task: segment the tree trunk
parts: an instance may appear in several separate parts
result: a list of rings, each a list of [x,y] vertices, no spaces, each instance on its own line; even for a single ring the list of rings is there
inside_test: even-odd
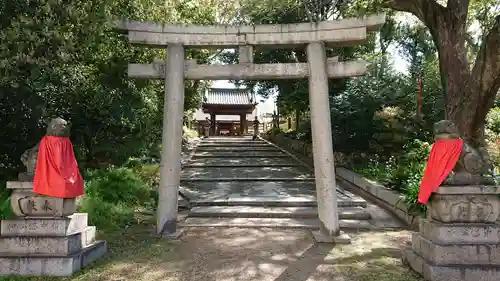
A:
[[[496,17],[496,22],[483,41],[472,70],[467,58],[467,50],[465,46],[466,38],[468,38],[466,21],[467,19],[469,0],[448,0],[446,8],[432,0],[389,0],[384,4],[388,7],[398,11],[410,12],[419,18],[429,29],[439,54],[440,73],[444,91],[446,108],[446,118],[453,121],[458,127],[464,139],[474,146],[483,146],[485,121],[489,109],[493,106],[496,95],[500,87],[500,16]]]
[[[438,49],[441,80],[445,94],[445,113],[446,119],[452,120],[458,127],[463,136],[468,140],[474,137],[470,134],[471,120],[476,110],[462,110],[465,108],[476,108],[479,100],[468,98],[474,95],[469,94],[472,89],[469,88],[471,77],[469,66],[466,56],[464,30],[460,31],[455,30],[452,24],[443,21],[441,26],[436,27],[435,35],[433,35],[434,41]]]
[[[495,98],[500,86],[500,30],[499,17],[495,26],[487,37],[476,59],[474,66],[471,70],[467,57],[467,50],[465,46],[467,35],[465,29],[445,24],[438,28],[438,46],[443,87],[446,92],[445,100],[446,104],[446,118],[455,122],[465,140],[474,146],[485,146],[484,133],[486,116],[493,105]]]
[[[297,110],[295,112],[295,130],[297,133],[299,129],[300,117],[300,112],[301,111]]]

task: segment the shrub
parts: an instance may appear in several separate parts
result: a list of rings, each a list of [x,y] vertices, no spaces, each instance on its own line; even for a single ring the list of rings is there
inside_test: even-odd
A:
[[[85,196],[82,201],[80,207],[80,211],[89,213],[89,223],[96,226],[101,231],[105,232],[120,229],[132,224],[134,221],[134,213],[135,209],[131,206],[123,202],[109,202],[102,199],[101,197]]]
[[[496,108],[492,108],[488,114],[486,119],[486,128],[491,131],[495,134],[497,135],[500,134],[500,107],[494,107]]]
[[[413,175],[412,175],[406,180],[403,192],[404,197],[403,201],[408,208],[408,213],[414,215],[414,216],[421,215],[425,214],[426,210],[426,206],[419,203],[418,200],[418,194],[420,189],[420,185],[421,179],[423,175],[423,169],[419,170],[416,170]]]
[[[188,127],[184,126],[183,129],[183,135],[189,138],[195,138],[199,137],[198,132],[195,130],[189,129]]]
[[[160,170],[160,165],[158,164],[146,164],[135,168],[135,171],[142,181],[143,181],[152,186],[158,186],[159,182]]]
[[[413,140],[403,147],[404,151],[401,155],[389,157],[389,159],[384,161],[377,156],[371,158],[366,166],[356,169],[359,173],[369,178],[376,180],[383,185],[400,192],[405,196],[403,200],[408,207],[410,212],[415,215],[425,213],[425,206],[418,203],[417,201],[421,178],[422,178],[426,164],[426,161],[429,154],[430,146],[428,143],[417,140]]]
[[[387,161],[382,161],[378,156],[374,156],[368,159],[368,163],[365,165],[354,169],[359,173],[369,178],[377,180],[382,185],[390,187],[395,169],[397,168],[396,159],[395,157],[390,157]]]
[[[392,188],[399,190],[404,190],[409,186],[410,182],[415,180],[415,176],[419,176],[418,180],[420,180],[422,175],[425,168],[426,162],[429,152],[430,147],[428,143],[417,140],[414,140],[407,144],[403,148],[403,154],[397,158],[396,163],[396,168],[392,176],[391,182],[389,183]]]
[[[89,213],[89,217],[92,223],[104,231],[118,229],[134,223],[134,212],[139,208],[150,208],[156,203],[157,193],[156,189],[146,182],[141,177],[135,170],[128,168],[116,168],[113,167],[106,169],[87,171],[85,190],[85,196],[82,200],[80,207],[81,211]]]
[[[486,122],[486,139],[488,146],[488,151],[490,155],[492,163],[494,167],[494,172],[496,175],[500,173],[500,107],[492,108],[488,114]]]
[[[281,133],[283,133],[283,130],[280,128],[278,127],[274,127],[270,129],[265,133],[267,136],[271,136],[273,137]]]
[[[10,199],[10,197],[11,191],[6,188],[6,182],[2,181],[0,181],[0,219],[4,219],[10,217],[12,214]]]
[[[121,202],[130,205],[137,205],[148,200],[151,194],[151,189],[132,169],[126,168],[115,168],[111,168],[89,171],[87,174],[85,191],[87,196],[98,197],[107,202],[112,202],[116,203]]]

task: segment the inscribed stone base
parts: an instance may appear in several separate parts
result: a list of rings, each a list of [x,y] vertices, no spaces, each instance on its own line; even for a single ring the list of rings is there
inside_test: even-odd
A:
[[[341,231],[339,235],[337,236],[333,236],[326,234],[323,231],[319,230],[315,230],[317,231],[312,231],[312,236],[313,234],[314,240],[318,243],[323,243],[344,244],[349,244],[351,243],[351,239],[349,235]]]
[[[76,198],[58,198],[40,195],[33,193],[33,182],[7,182],[7,188],[12,189],[11,202],[12,211],[16,216],[23,217],[25,216],[30,217],[64,217],[72,215],[76,212]]]
[[[16,256],[8,256],[0,257],[0,276],[12,275],[21,276],[70,276],[96,260],[105,254],[107,249],[106,242],[104,241],[97,241],[76,253],[68,256],[62,256],[58,257],[54,256],[28,256],[24,257]]]
[[[427,213],[428,219],[445,223],[495,223],[500,215],[500,200],[497,195],[500,195],[500,188],[493,186],[441,186],[433,194],[427,205],[428,209]]]
[[[68,217],[36,218],[38,217],[17,218],[1,221],[0,240],[0,275],[45,276],[69,276],[103,255],[106,251],[106,241],[95,241],[96,228],[87,224],[87,213],[78,213]]]
[[[457,244],[453,243],[439,244],[422,237],[419,233],[414,233],[412,239],[412,250],[427,261],[437,265],[471,265],[475,266],[479,265],[500,266],[500,244],[489,244],[479,243]]]
[[[495,267],[484,265],[476,265],[472,266],[462,265],[437,265],[424,259],[424,258],[420,256],[411,249],[406,249],[403,253],[404,262],[408,264],[411,268],[421,275],[422,275],[425,280],[432,281],[496,281],[500,280],[500,267]]]
[[[426,220],[428,219],[420,219],[419,226],[421,236],[438,244],[451,243],[455,243],[459,244],[466,243],[477,243],[496,244],[500,244],[500,224],[496,223],[493,224],[489,223],[456,223],[450,224]]]
[[[66,236],[84,231],[88,225],[88,217],[87,213],[76,213],[68,217],[50,218],[17,218],[0,221],[0,236],[56,236]]]
[[[86,228],[85,231],[65,236],[4,236],[0,237],[0,257],[5,255],[9,256],[13,255],[24,256],[31,255],[64,256],[73,254],[81,250],[95,242],[95,237],[96,231],[95,227],[91,226]]]

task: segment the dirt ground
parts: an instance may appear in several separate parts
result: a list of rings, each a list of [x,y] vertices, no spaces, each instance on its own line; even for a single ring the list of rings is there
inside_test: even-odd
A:
[[[186,230],[180,241],[170,242],[166,239],[154,238],[152,226],[128,230],[125,235],[109,238],[109,254],[95,265],[72,278],[14,278],[1,280],[29,280],[46,281],[50,280],[95,281],[251,281],[332,281],[421,281],[418,277],[401,264],[400,249],[410,238],[410,231],[382,231],[351,234],[353,244],[345,245],[315,244],[309,231],[303,230],[225,228],[194,228]]]

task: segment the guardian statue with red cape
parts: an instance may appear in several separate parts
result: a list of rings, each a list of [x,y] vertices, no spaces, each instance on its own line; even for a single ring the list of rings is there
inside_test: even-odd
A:
[[[67,121],[61,118],[57,118],[50,121],[46,134],[42,139],[38,145],[38,152],[36,162],[36,167],[34,177],[33,192],[37,194],[59,198],[74,198],[84,194],[84,186],[83,182],[74,153],[72,144],[70,140],[70,128]]]
[[[484,185],[494,185],[495,183],[490,175],[492,169],[491,162],[485,147],[474,148],[461,138],[457,127],[451,120],[443,120],[438,122],[434,126],[435,142],[432,148],[421,183],[418,200],[421,204],[427,204],[431,194],[437,190],[440,185],[457,186]]]

